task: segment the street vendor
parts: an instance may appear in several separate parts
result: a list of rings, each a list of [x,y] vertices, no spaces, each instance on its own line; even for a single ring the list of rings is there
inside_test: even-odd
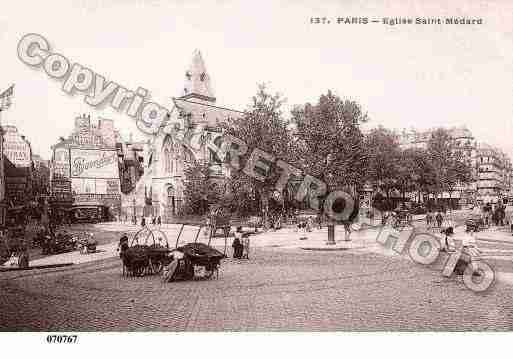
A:
[[[129,247],[129,241],[128,237],[126,233],[125,232],[121,238],[120,238],[118,246],[119,256],[122,257],[124,253]]]
[[[242,227],[239,226],[236,231],[234,235],[234,240],[232,244],[233,250],[233,258],[241,258],[243,253],[242,234]]]
[[[454,231],[453,227],[447,227],[444,232],[443,230],[444,236],[444,237],[442,241],[441,242],[441,247],[440,251],[448,252],[451,248],[454,248],[454,243],[453,239],[454,235]]]

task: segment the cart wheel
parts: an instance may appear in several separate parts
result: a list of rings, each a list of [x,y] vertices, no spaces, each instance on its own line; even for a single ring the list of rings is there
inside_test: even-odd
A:
[[[211,279],[214,273],[214,272],[213,270],[208,272],[210,273],[206,275],[205,278],[205,279],[209,280],[207,279]]]
[[[146,268],[145,266],[136,266],[138,267],[134,268],[134,276],[140,277],[144,275],[144,272]]]
[[[164,267],[163,263],[162,262],[157,260],[157,261],[154,262],[154,261],[150,259],[149,268],[150,275],[151,274],[160,274],[162,271]]]

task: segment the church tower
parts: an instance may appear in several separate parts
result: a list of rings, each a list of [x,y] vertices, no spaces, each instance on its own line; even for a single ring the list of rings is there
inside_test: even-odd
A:
[[[200,50],[194,50],[192,61],[185,73],[185,82],[182,96],[179,98],[185,100],[200,100],[215,103],[216,99],[213,93],[211,86],[210,78],[207,72]]]

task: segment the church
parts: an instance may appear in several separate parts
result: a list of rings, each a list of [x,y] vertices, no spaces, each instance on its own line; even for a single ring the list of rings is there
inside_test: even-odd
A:
[[[144,175],[140,178],[132,192],[123,196],[123,210],[127,218],[133,217],[134,211],[137,218],[157,216],[161,216],[164,223],[170,221],[178,212],[183,203],[184,177],[184,168],[189,164],[199,161],[207,161],[214,176],[228,176],[229,168],[224,164],[215,162],[206,144],[208,138],[212,133],[221,131],[220,124],[229,120],[242,117],[243,112],[223,107],[218,105],[211,84],[211,80],[200,51],[196,50],[193,54],[191,63],[184,73],[184,83],[183,92],[180,97],[173,98],[172,109],[164,126],[145,144],[144,156]]]

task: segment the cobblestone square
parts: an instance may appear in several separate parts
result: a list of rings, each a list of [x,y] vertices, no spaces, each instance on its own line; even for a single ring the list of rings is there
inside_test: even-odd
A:
[[[420,331],[447,330],[466,331],[489,330],[511,330],[513,326],[513,293],[509,282],[500,280],[489,290],[481,294],[468,290],[459,278],[446,278],[441,275],[440,268],[416,264],[406,257],[384,255],[367,250],[353,249],[330,251],[307,251],[289,246],[255,247],[249,261],[229,258],[223,261],[218,280],[163,283],[159,276],[123,278],[120,258],[112,257],[59,269],[6,272],[0,273],[0,286],[2,293],[0,300],[0,326],[3,331],[216,331],[322,331],[337,330],[378,331],[415,330]],[[503,273],[511,272],[510,261],[498,258],[493,263]]]

